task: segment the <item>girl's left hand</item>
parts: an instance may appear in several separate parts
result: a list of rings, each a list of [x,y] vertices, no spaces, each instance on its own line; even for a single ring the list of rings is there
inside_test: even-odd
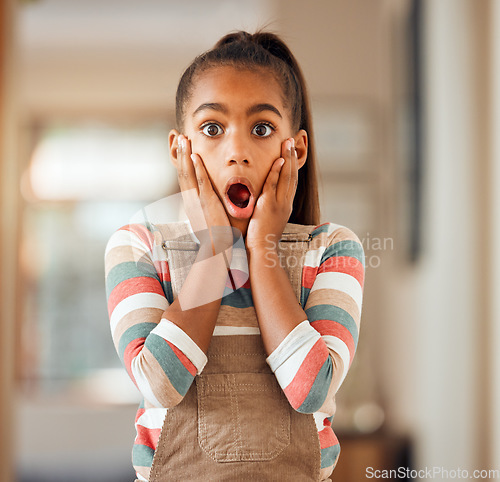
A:
[[[273,163],[255,207],[247,229],[246,246],[249,251],[262,248],[268,249],[272,248],[277,249],[284,228],[292,212],[293,204],[298,178],[298,161],[293,137],[282,142],[281,151],[282,156]]]

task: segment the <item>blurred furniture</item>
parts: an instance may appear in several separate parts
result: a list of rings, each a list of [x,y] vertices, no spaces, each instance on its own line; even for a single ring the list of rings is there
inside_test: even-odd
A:
[[[373,434],[337,434],[342,448],[340,457],[332,477],[332,482],[357,482],[368,479],[376,470],[395,469],[399,467],[411,469],[411,442],[406,438],[379,431]],[[409,480],[401,477],[400,481]]]

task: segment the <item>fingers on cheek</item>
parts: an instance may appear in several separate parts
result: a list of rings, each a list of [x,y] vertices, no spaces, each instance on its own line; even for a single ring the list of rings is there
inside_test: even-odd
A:
[[[193,165],[194,175],[194,179],[198,185],[199,186],[201,187],[203,183],[201,174],[198,163],[197,163],[195,158],[192,154],[191,156],[191,160]]]

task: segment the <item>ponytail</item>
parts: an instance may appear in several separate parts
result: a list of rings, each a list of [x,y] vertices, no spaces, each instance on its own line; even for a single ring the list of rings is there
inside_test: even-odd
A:
[[[290,109],[292,127],[295,132],[303,128],[308,134],[308,148],[307,161],[299,171],[297,189],[289,222],[298,224],[313,225],[319,224],[320,220],[316,162],[311,113],[306,83],[299,65],[287,45],[276,34],[261,31],[254,34],[238,31],[226,35],[220,39],[212,49],[198,56],[186,70],[180,80],[176,97],[176,119],[178,128],[182,130],[185,114],[185,106],[190,96],[195,76],[210,68],[227,65],[252,68],[259,67],[270,70],[275,76],[283,90],[285,105]]]

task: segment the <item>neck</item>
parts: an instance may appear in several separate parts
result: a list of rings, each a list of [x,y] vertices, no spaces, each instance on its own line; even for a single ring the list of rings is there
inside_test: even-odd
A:
[[[246,237],[249,221],[249,219],[237,219],[230,217],[230,223],[232,227],[237,229],[238,231],[242,233],[243,238],[247,238]]]

